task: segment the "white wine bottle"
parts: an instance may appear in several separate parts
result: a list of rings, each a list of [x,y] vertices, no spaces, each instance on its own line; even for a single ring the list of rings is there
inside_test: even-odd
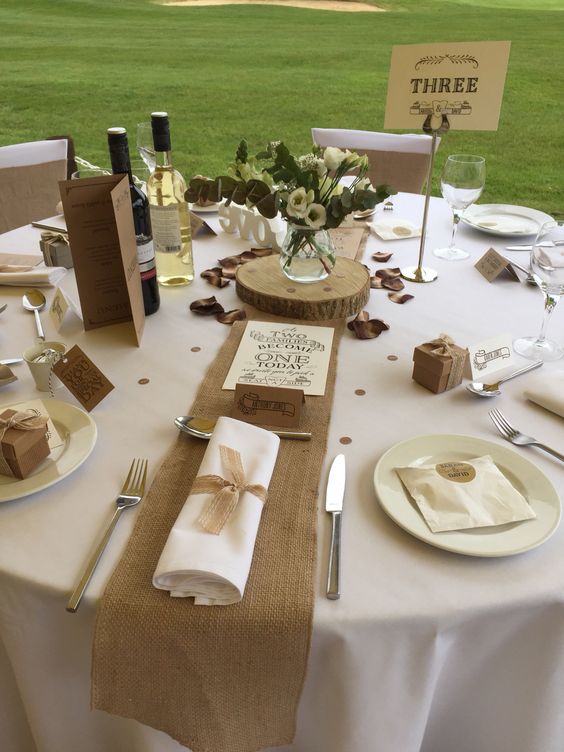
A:
[[[151,116],[156,165],[154,171],[147,180],[146,191],[149,200],[158,282],[164,286],[178,286],[190,284],[194,278],[189,208],[185,198],[186,184],[181,174],[172,166],[171,155],[171,144],[168,114],[164,112],[154,112]]]

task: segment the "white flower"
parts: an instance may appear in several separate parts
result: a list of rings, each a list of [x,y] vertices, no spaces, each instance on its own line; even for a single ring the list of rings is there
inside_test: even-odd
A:
[[[316,230],[322,228],[326,221],[326,209],[322,204],[311,203],[307,210],[307,214],[305,217],[305,221],[308,226]]]
[[[327,173],[327,167],[323,159],[317,159],[317,173],[319,177],[324,177]]]
[[[288,198],[286,209],[287,214],[291,217],[299,218],[303,218],[306,216],[308,209],[308,204],[314,199],[314,194],[311,190],[306,193],[305,188],[300,187],[291,192]]]
[[[355,187],[355,190],[361,190],[374,191],[374,190],[373,186],[372,186],[369,178],[366,177],[359,180]]]
[[[336,147],[329,146],[324,150],[323,159],[324,163],[328,170],[332,171],[337,169],[342,162],[347,158],[347,153]]]

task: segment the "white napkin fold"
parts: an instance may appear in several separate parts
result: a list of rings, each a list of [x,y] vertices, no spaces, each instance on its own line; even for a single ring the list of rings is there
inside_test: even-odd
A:
[[[385,241],[417,237],[421,236],[421,227],[414,224],[408,220],[396,218],[382,219],[368,224],[370,230],[383,240]]]
[[[247,490],[240,493],[238,504],[220,533],[216,535],[204,530],[198,519],[213,497],[210,493],[189,495],[170,533],[154,573],[153,582],[155,587],[170,591],[171,596],[180,597],[194,596],[196,605],[228,605],[240,601],[243,595],[251,564],[257,532],[262,512],[263,502]],[[217,423],[198,472],[198,477],[210,474],[231,480],[221,461],[220,446],[226,446],[237,450],[240,454],[247,483],[260,484],[267,490],[277,457],[280,439],[269,431],[226,417],[220,417]]]
[[[66,273],[66,269],[62,267],[48,267],[36,266],[32,267],[14,266],[10,272],[10,265],[0,265],[0,285],[36,287],[46,287],[55,286]],[[27,271],[21,271],[27,268]]]
[[[564,371],[561,370],[554,373],[545,374],[531,381],[524,393],[529,400],[564,418]]]

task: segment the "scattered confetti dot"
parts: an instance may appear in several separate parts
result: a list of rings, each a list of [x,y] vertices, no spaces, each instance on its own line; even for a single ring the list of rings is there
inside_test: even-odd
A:
[[[347,436],[344,436],[339,439],[339,440],[341,444],[347,445],[353,442],[351,438]]]
[[[364,396],[366,393],[367,392],[363,389],[356,389],[355,392],[356,395],[360,396]]]
[[[191,352],[197,352],[201,351],[201,347],[196,346],[191,348]]]
[[[398,360],[398,356],[394,355],[391,355],[387,356],[387,359],[391,361],[396,361]]]
[[[150,382],[150,379],[148,378],[142,378],[138,380],[138,383],[142,385],[146,384]]]
[[[296,291],[296,288],[292,288],[294,287],[290,288],[288,288],[285,290],[289,293],[292,293]]]
[[[338,278],[345,278],[346,275],[342,273],[334,273],[334,276]]]
[[[324,286],[323,291],[327,292],[331,292],[332,290],[332,288],[330,287],[325,287]]]

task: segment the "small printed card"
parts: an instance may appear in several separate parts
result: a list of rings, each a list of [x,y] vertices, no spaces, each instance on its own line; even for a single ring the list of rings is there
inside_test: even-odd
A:
[[[507,334],[503,334],[489,339],[469,348],[471,373],[474,381],[486,382],[492,373],[504,370],[513,365],[512,337]]]
[[[365,227],[340,227],[329,230],[336,249],[336,255],[355,260],[358,254],[365,232]]]
[[[202,234],[206,234],[217,235],[217,233],[201,218],[192,212],[190,213],[191,236],[194,237],[201,233]]]
[[[92,409],[115,388],[104,375],[76,344],[66,353],[64,357],[54,364],[53,371],[56,375],[89,413]]]
[[[270,322],[248,322],[240,344],[223,386],[223,390],[234,390],[237,384],[276,386],[303,390],[305,395],[324,395],[334,330],[334,328],[303,325],[287,325]]]
[[[251,385],[239,383],[235,388],[234,405],[231,413],[231,417],[250,423],[260,425],[264,424],[278,426],[286,428],[297,428],[300,422],[302,406],[305,398],[302,390],[268,386],[257,384]]]
[[[489,248],[487,252],[481,257],[475,265],[475,268],[484,276],[487,281],[491,282],[504,272],[507,272],[512,279],[516,281],[520,281],[518,276],[512,265],[511,261],[500,254],[493,248]]]
[[[72,298],[65,293],[61,288],[57,288],[54,298],[49,309],[49,315],[58,333],[59,332],[68,311],[70,310],[81,319],[81,312],[77,305],[73,302]]]

